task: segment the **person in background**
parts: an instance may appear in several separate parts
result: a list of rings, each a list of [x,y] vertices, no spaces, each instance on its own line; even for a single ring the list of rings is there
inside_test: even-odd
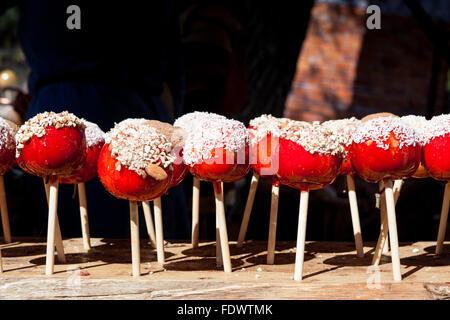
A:
[[[177,14],[171,1],[138,1],[118,2],[47,0],[38,1],[28,0],[17,1],[1,0],[0,13],[17,4],[20,8],[19,39],[31,71],[28,84],[32,98],[25,119],[29,119],[38,113],[46,111],[60,112],[66,110],[97,124],[106,132],[116,123],[128,118],[139,118],[154,119],[172,123],[182,112],[184,87],[180,49],[180,38]],[[114,199],[96,178],[86,184],[91,236],[114,238],[127,237],[129,233],[128,202]],[[40,179],[27,175],[22,196],[28,198],[22,205],[20,219],[34,235],[45,236],[47,213],[43,184]],[[163,197],[164,232],[166,238],[173,239],[189,238],[190,223],[182,185],[170,190],[168,195]],[[80,223],[77,201],[72,198],[73,187],[61,185],[59,216],[63,236],[80,236]],[[67,23],[72,13],[67,13],[70,5],[78,5],[80,28],[69,29]],[[141,223],[142,236],[146,234],[145,223]]]

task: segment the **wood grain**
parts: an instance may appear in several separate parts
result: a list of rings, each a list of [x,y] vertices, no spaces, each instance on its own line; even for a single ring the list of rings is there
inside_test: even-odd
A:
[[[369,268],[372,258],[374,242],[365,243],[365,258],[356,257],[354,242],[318,242],[306,241],[302,283],[293,280],[296,242],[277,241],[275,265],[266,265],[267,241],[248,241],[243,248],[238,248],[235,242],[229,242],[233,273],[226,273],[216,267],[214,242],[201,242],[198,248],[193,249],[190,242],[166,241],[166,265],[158,265],[156,250],[151,247],[147,237],[141,239],[141,277],[135,279],[131,275],[130,239],[105,239],[91,238],[92,249],[85,254],[82,238],[64,240],[67,263],[55,263],[53,276],[44,276],[46,243],[44,239],[18,238],[16,242],[0,246],[3,256],[3,272],[0,278],[0,299],[215,299],[448,299],[450,290],[450,245],[445,242],[443,254],[438,256],[434,254],[435,242],[399,243],[402,281],[397,283],[392,280],[392,267],[389,260],[382,259],[379,266],[374,269]]]

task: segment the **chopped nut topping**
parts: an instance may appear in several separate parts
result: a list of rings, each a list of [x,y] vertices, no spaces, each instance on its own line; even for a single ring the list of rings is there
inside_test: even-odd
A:
[[[214,114],[202,113],[202,116],[193,120],[191,126],[187,129],[188,133],[183,152],[183,158],[185,163],[190,166],[212,158],[212,150],[220,148],[233,152],[241,150],[248,144],[249,140],[248,129],[240,122],[235,120],[227,119],[225,117]]]
[[[85,127],[84,123],[77,117],[73,114],[66,111],[60,113],[50,112],[46,112],[40,113],[35,116],[24,123],[19,129],[15,137],[16,145],[16,157],[18,157],[25,143],[30,140],[33,136],[40,137],[44,136],[46,132],[46,127],[54,127],[58,129],[65,127],[75,127],[80,126],[83,130]]]
[[[253,145],[257,143],[267,136],[270,132],[273,138],[277,138],[280,136],[282,127],[286,125],[285,123],[290,120],[283,118],[277,118],[270,115],[264,114],[259,117],[255,118],[250,121],[250,126],[253,127],[248,130],[251,136],[251,144]]]
[[[318,122],[314,122],[310,123],[302,121],[288,120],[282,129],[280,137],[290,140],[299,144],[307,151],[313,154],[315,153],[322,154],[330,154],[332,155],[343,154],[344,150],[343,146],[339,143],[339,139],[337,135]]]
[[[173,169],[172,164],[176,157],[172,153],[172,145],[164,135],[159,132],[153,127],[143,124],[148,120],[142,119],[128,119],[119,123],[105,135],[105,142],[110,145],[111,155],[114,158],[120,163],[116,168],[119,172],[122,165],[134,171],[144,178],[149,174],[146,169],[151,163],[162,168],[168,168]]]

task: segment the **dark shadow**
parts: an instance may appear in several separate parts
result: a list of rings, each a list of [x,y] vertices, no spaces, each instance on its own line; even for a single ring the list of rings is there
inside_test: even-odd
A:
[[[450,256],[437,256],[433,254],[432,255],[428,254],[420,254],[422,255],[408,256],[410,257],[401,258],[400,260],[402,265],[411,266],[429,267],[438,266],[449,266],[450,264]]]
[[[230,256],[247,254],[247,256],[251,256],[256,255],[267,250],[267,242],[257,242],[249,241],[243,243],[242,247],[238,247],[234,243],[229,245],[230,251]],[[209,244],[207,245],[199,245],[199,247],[194,249],[194,248],[183,250],[182,253],[187,256],[210,257],[215,257],[216,253],[216,248],[215,244]],[[288,249],[296,245],[281,241],[276,243],[276,250],[280,251]]]
[[[182,251],[182,255],[183,254],[187,256],[206,257],[216,257],[216,246],[213,242],[213,244],[201,245],[200,243],[199,247],[187,249]],[[230,244],[229,247],[231,256],[243,254],[248,253],[256,254],[260,252],[265,249],[260,248],[256,248],[243,245],[240,249],[234,244]]]
[[[275,253],[274,265],[282,265],[291,264],[295,263],[295,258],[296,254],[297,253],[294,252],[290,253]],[[252,257],[245,260],[247,262],[252,264],[252,266],[261,265],[267,265],[267,255],[260,255],[258,256]],[[310,260],[314,258],[314,255],[305,252],[304,255],[304,261],[306,261]]]
[[[101,261],[105,263],[96,265],[96,266],[110,264],[131,264],[131,253],[130,240],[124,239],[120,239],[116,240],[103,240],[102,244],[91,248],[90,252],[71,253],[65,254],[67,262],[63,264],[79,264],[96,261]],[[155,249],[150,247],[147,241],[141,239],[140,246],[140,250],[141,262],[157,262],[157,254]],[[30,260],[30,263],[37,265],[45,265],[46,256],[41,257]],[[175,254],[165,251],[165,259],[168,259]],[[55,256],[55,264],[62,264],[57,261],[59,260]],[[40,253],[45,255],[45,249]],[[92,266],[86,267],[91,269]],[[18,251],[21,248],[17,248]]]
[[[55,265],[67,265],[68,267],[77,264],[88,262],[89,261],[84,261],[84,259],[80,259],[77,254],[66,254],[66,263],[59,263],[57,257],[55,257]],[[29,267],[44,266],[45,266],[46,262],[46,257],[44,256],[45,257],[41,257],[30,260],[29,263],[33,264],[33,265]],[[99,263],[94,265],[84,266],[80,269],[85,270],[93,268],[110,264],[110,262],[107,262],[103,263]],[[67,270],[58,271],[54,271],[54,274],[66,273],[72,269],[68,268]],[[28,268],[28,267],[23,267],[25,268],[17,268],[8,270],[4,270],[7,272],[8,271],[18,270]],[[131,264],[131,260],[127,263]],[[117,263],[119,262],[115,262],[113,263]]]
[[[5,257],[14,257],[31,256],[35,255],[44,254],[46,253],[46,246],[44,245],[33,245],[19,246],[15,245],[15,246],[8,247],[6,246],[1,248],[2,252],[2,256]]]
[[[357,257],[356,254],[346,254],[344,255],[338,255],[334,257],[330,258],[324,260],[323,263],[329,265],[342,266],[340,267],[351,266],[367,266],[371,265],[372,257],[372,255],[367,255],[367,254],[362,258]],[[382,259],[383,262],[385,260],[383,259]],[[380,264],[382,264],[381,260]]]
[[[450,254],[450,244],[443,244],[443,250],[441,256],[447,255]],[[436,246],[436,245],[432,246],[431,246],[424,248],[424,251],[431,254],[435,254]]]
[[[175,262],[168,263],[163,266],[168,270],[177,271],[204,271],[219,270],[223,270],[223,267],[218,268],[216,265],[216,258],[211,258],[207,257],[207,258],[187,260]],[[231,259],[232,268],[237,268],[242,265],[243,265],[243,261],[240,259]]]
[[[355,244],[350,242],[327,242],[325,246],[322,242],[316,242],[310,242],[305,244],[305,251],[312,253],[338,253],[355,251]]]
[[[324,270],[318,271],[311,274],[308,274],[302,277],[304,279],[305,279],[316,276],[317,275],[321,274],[335,270],[342,268],[344,266],[337,266],[335,267],[329,268]]]

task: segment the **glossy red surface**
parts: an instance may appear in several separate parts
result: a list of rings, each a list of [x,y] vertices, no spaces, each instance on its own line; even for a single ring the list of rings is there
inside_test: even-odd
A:
[[[339,173],[342,161],[342,157],[338,155],[328,155],[312,154],[304,149],[302,146],[290,140],[279,138],[279,169],[277,175],[281,183],[302,190],[312,190],[319,189],[333,182]]]
[[[244,177],[250,171],[249,156],[249,148],[246,147],[242,157],[243,158],[238,160],[238,152],[232,152],[225,150],[222,148],[212,150],[212,158],[189,167],[189,171],[196,177],[202,180],[213,182],[219,181],[228,182],[236,181]]]
[[[57,129],[53,127],[48,127],[44,136],[40,137],[33,136],[30,140],[25,143],[19,158],[17,160],[20,167],[24,170],[35,175],[43,177],[51,175],[66,176],[71,175],[83,165],[86,157],[86,141],[83,130],[77,127],[64,127]]]
[[[97,165],[99,156],[103,146],[105,142],[102,142],[95,145],[89,147],[87,153],[86,160],[82,168],[74,173],[68,177],[62,178],[58,181],[62,184],[76,184],[86,182],[97,177]]]
[[[350,156],[352,164],[357,174],[366,181],[373,182],[377,182],[385,178],[399,179],[411,177],[416,171],[419,165],[421,157],[421,149],[419,145],[411,146],[403,146],[400,150],[398,141],[392,132],[389,141],[389,146],[388,150],[377,147],[375,143],[370,140],[363,143],[353,143],[350,149]]]
[[[152,200],[161,196],[168,190],[172,179],[172,170],[166,170],[168,176],[166,180],[158,181],[147,175],[145,179],[139,175],[134,171],[128,169],[122,165],[120,170],[116,170],[117,160],[111,157],[111,153],[109,149],[109,144],[105,144],[102,149],[98,161],[98,175],[106,190],[116,197],[132,201],[147,201]]]
[[[0,150],[0,175],[3,175],[8,171],[16,164],[15,151],[13,148],[12,150],[4,148],[3,150]]]
[[[351,163],[351,161],[349,151],[351,144],[350,146],[346,146],[345,149],[347,152],[346,157],[343,159],[340,171],[340,175],[345,175],[354,174],[355,172],[355,171]]]
[[[189,170],[187,165],[184,164],[183,159],[183,148],[181,147],[175,147],[173,150],[176,156],[176,158],[172,166],[173,166],[173,172],[172,179],[170,187],[173,187],[179,184],[185,177]]]
[[[272,135],[268,134],[265,138],[261,139],[258,143],[255,144],[250,147],[250,162],[252,165],[254,171],[258,173],[261,177],[269,178],[275,175],[278,170],[279,162],[278,156],[279,154],[279,144],[278,139],[272,139]]]
[[[423,148],[422,162],[428,173],[435,179],[439,180],[450,181],[450,133],[441,137],[437,137],[433,139],[427,144]]]

